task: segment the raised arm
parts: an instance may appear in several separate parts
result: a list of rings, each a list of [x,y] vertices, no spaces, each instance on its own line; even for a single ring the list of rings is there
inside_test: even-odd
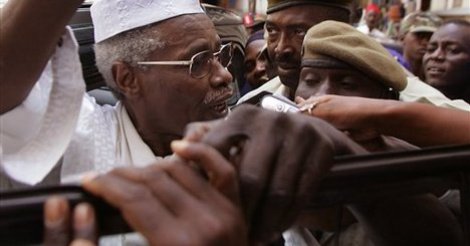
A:
[[[1,10],[0,19],[0,28],[1,32],[0,39],[0,89],[1,95],[0,100],[0,114],[5,113],[21,103],[25,99],[40,75],[55,47],[58,44],[60,36],[64,33],[64,28],[76,10],[83,0],[43,0],[39,1],[19,0],[9,0]]]
[[[327,95],[315,98],[311,98],[306,101],[297,97],[297,101],[301,106],[314,103],[315,107],[310,112],[311,115],[321,118],[331,123],[339,129],[343,130],[365,132],[373,132],[393,136],[404,140],[419,146],[432,146],[454,144],[461,144],[470,143],[470,112],[444,108],[434,106],[420,103],[409,103],[390,100],[384,100]]]

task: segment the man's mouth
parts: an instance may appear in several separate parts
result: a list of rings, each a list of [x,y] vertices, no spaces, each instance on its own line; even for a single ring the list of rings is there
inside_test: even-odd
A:
[[[432,66],[431,66],[427,68],[426,71],[429,75],[434,76],[438,76],[444,74],[446,70],[443,68]]]
[[[281,61],[277,61],[276,64],[277,65],[279,69],[285,70],[289,70],[298,69],[297,63],[293,62],[287,62]]]
[[[230,90],[216,98],[210,103],[208,104],[210,109],[216,112],[222,116],[226,115],[228,112],[228,107],[227,102],[230,98],[232,96],[233,92],[234,91]]]
[[[278,75],[283,76],[285,76],[289,74],[295,73],[299,73],[299,67],[297,66],[293,66],[292,64],[286,65],[288,64],[282,65],[278,64],[277,69],[277,71]]]
[[[268,82],[269,80],[269,78],[265,75],[257,79],[258,80],[258,84],[262,84]]]

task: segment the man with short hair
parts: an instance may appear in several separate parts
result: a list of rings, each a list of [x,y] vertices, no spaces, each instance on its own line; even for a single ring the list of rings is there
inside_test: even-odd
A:
[[[267,55],[266,48],[266,42],[264,38],[264,30],[259,30],[251,35],[246,43],[245,50],[244,68],[245,82],[241,90],[241,96],[252,90],[257,88],[265,83],[274,76],[272,74],[272,66]]]
[[[387,39],[387,38],[386,34],[379,30],[380,25],[381,27],[382,17],[382,13],[379,7],[375,3],[371,3],[369,4],[368,4],[365,10],[365,22],[364,24],[357,27],[357,29],[363,33],[372,37],[379,40],[383,39]]]
[[[354,97],[362,97],[380,99],[397,100],[397,92],[404,89],[406,85],[406,73],[383,46],[361,33],[348,24],[332,21],[325,21],[309,29],[304,39],[301,69],[299,84],[295,94],[301,108],[310,107],[305,113],[313,115],[316,107],[321,105],[321,101],[316,101],[316,97],[327,95],[340,95]],[[370,212],[363,209],[361,204],[355,204],[347,207],[356,215],[360,225],[355,224],[347,227],[343,224],[344,229],[337,237],[341,237],[342,245],[352,245],[348,241],[361,242],[356,245],[365,245],[370,240],[377,243],[376,235],[381,233],[400,234],[405,227],[416,228],[412,236],[407,236],[406,243],[431,242],[448,238],[450,244],[454,245],[459,242],[458,237],[460,229],[458,221],[452,217],[446,207],[439,202],[434,195],[421,194],[410,198],[393,197],[371,201],[375,206],[390,210],[383,214],[377,213],[372,216],[378,219],[374,222],[366,222],[363,217]],[[354,139],[370,152],[379,152],[415,149],[415,147],[399,139],[371,131],[361,133],[352,129],[340,128],[346,131]],[[390,218],[402,218],[403,216],[413,221],[396,227],[380,221],[386,221]],[[448,217],[452,220],[443,220],[432,229],[423,226],[422,221],[429,221],[438,220],[441,216]],[[411,210],[405,210],[396,209],[394,203],[406,206],[427,208],[419,213]],[[434,237],[429,236],[434,229],[452,231],[453,235],[439,236]],[[398,237],[391,237],[387,240],[399,245],[402,239]],[[426,209],[434,211],[427,214]],[[311,98],[305,102],[303,98]],[[363,230],[368,231],[368,234],[364,234]],[[452,244],[450,240],[456,240]],[[358,215],[357,211],[361,211]]]
[[[470,85],[469,81],[470,75],[470,22],[463,20],[452,20],[445,23],[434,33],[429,42],[426,52],[423,57],[424,70],[426,78],[426,83],[441,91],[443,94],[452,99],[462,99],[470,104]]]
[[[361,1],[359,0],[337,0],[333,1],[319,0],[296,1],[294,0],[269,0],[268,3],[266,27],[268,34],[267,40],[268,46],[268,52],[270,56],[274,61],[279,77],[276,77],[259,88],[247,94],[238,101],[242,103],[264,91],[272,92],[276,94],[281,94],[293,100],[293,94],[297,86],[300,70],[300,57],[302,42],[306,31],[312,26],[326,20],[334,20],[349,23],[351,9],[353,1]],[[461,100],[457,100],[451,101],[438,91],[422,82],[417,78],[409,74],[407,81],[407,86],[404,90],[400,92],[400,100],[412,102],[425,102],[440,106],[455,108],[463,110],[469,110],[470,105]]]
[[[422,61],[423,56],[426,51],[427,45],[430,38],[440,24],[441,21],[439,17],[429,13],[416,12],[418,13],[412,13],[405,17],[401,23],[399,34],[399,37],[402,42],[403,48],[403,55],[406,62],[405,67],[416,76],[423,80],[425,79],[424,74]]]

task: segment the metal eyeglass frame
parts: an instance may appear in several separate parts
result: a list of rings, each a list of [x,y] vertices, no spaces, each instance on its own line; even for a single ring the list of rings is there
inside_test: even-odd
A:
[[[204,53],[209,52],[211,51],[207,50],[206,50],[204,51],[199,52],[192,56],[190,60],[176,61],[141,61],[136,63],[139,65],[170,65],[185,66],[189,66],[189,70],[188,71],[191,76],[195,78],[202,78],[206,76],[206,75],[210,73],[211,69],[199,76],[194,76],[191,72],[195,57]],[[230,65],[233,55],[233,48],[232,43],[229,43],[222,45],[219,50],[219,51],[212,53],[212,58],[211,56],[210,60],[215,58],[219,56],[219,54],[227,47],[231,48],[230,49],[230,59],[226,66],[225,66],[221,63],[220,63],[220,59],[218,57],[218,62],[226,68]]]

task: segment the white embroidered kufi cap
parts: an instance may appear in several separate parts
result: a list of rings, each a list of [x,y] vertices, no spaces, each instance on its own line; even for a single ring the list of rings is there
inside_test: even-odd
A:
[[[199,0],[95,0],[91,8],[91,16],[93,21],[95,42],[97,43],[112,37],[120,33],[143,26],[169,19],[178,16],[186,14],[204,13],[200,5]]]

